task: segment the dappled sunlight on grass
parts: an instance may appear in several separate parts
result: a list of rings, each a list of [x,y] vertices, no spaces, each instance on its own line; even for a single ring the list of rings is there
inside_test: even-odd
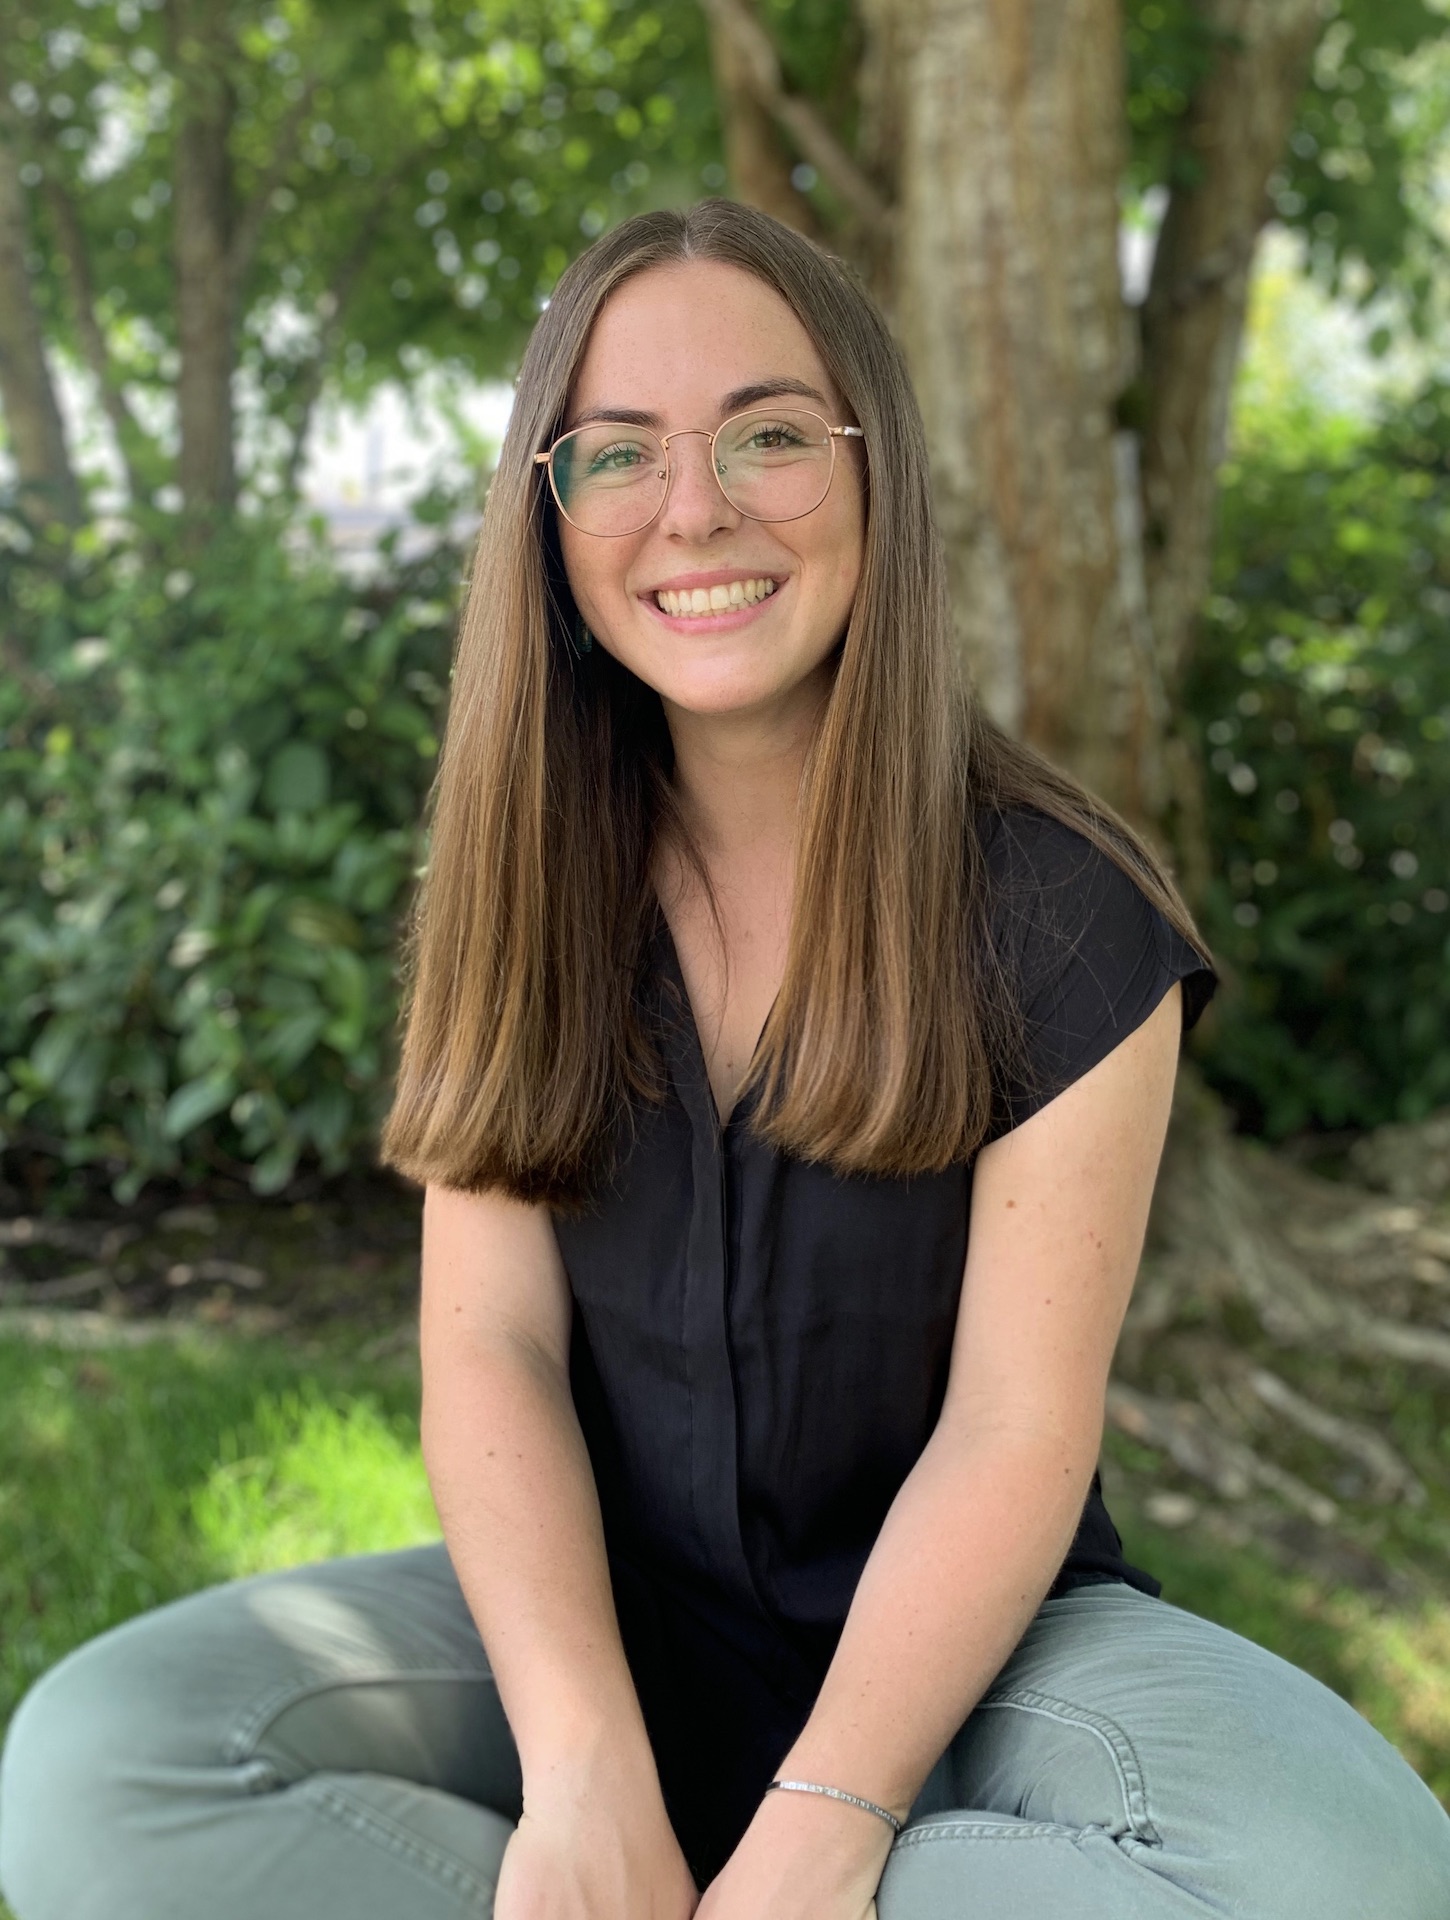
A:
[[[1344,1634],[1347,1656],[1355,1677],[1350,1699],[1396,1744],[1442,1800],[1450,1806],[1450,1606],[1434,1602],[1412,1612],[1387,1611],[1356,1596],[1339,1596],[1325,1606],[1326,1615]]]
[[[54,1366],[43,1366],[6,1405],[6,1420],[17,1429],[27,1450],[34,1456],[61,1455],[73,1444],[76,1407],[72,1396],[66,1391],[68,1383],[62,1370]]]
[[[389,1550],[438,1538],[439,1529],[423,1469],[414,1420],[385,1415],[371,1396],[341,1405],[323,1398],[315,1386],[260,1400],[248,1425],[222,1434],[218,1463],[191,1502],[196,1531],[214,1563],[234,1577],[365,1550]]]
[[[0,1675],[0,1728],[29,1683],[71,1647],[142,1610],[237,1574],[333,1554],[385,1548],[438,1537],[415,1437],[419,1387],[413,1369],[293,1353],[276,1343],[232,1339],[78,1354],[0,1339]]]

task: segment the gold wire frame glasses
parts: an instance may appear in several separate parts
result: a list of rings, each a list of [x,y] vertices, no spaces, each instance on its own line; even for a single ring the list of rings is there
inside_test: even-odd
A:
[[[640,531],[656,518],[669,495],[671,440],[694,436],[707,438],[711,471],[726,501],[745,518],[768,522],[795,520],[811,512],[824,501],[832,481],[838,438],[865,438],[860,426],[832,426],[814,411],[791,408],[755,408],[730,417],[715,430],[691,429],[661,435],[639,425],[616,421],[592,422],[561,435],[548,450],[534,454],[534,464],[547,468],[550,487],[559,511],[579,532],[611,538]]]

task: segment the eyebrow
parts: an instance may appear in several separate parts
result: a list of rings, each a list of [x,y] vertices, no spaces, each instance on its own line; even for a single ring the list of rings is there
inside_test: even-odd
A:
[[[829,405],[825,396],[809,384],[790,376],[781,376],[734,389],[723,397],[720,407],[721,418],[726,418],[770,398],[787,395],[815,400],[823,406]],[[570,431],[582,425],[603,421],[612,421],[663,431],[663,421],[660,415],[650,411],[625,407],[604,406],[588,409],[577,415],[563,431]]]

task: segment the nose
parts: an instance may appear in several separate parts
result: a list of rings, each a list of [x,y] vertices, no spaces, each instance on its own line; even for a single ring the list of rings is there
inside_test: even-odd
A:
[[[738,527],[742,517],[723,494],[711,465],[713,457],[708,434],[701,430],[682,430],[669,436],[669,491],[659,519],[662,530],[701,545],[716,529]]]

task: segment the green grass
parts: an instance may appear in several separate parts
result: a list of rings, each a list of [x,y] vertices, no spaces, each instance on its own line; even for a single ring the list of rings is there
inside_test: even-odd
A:
[[[340,1352],[299,1354],[279,1341],[210,1338],[193,1342],[82,1353],[0,1338],[0,1732],[27,1685],[71,1647],[136,1613],[211,1582],[343,1553],[387,1549],[438,1537],[417,1443],[418,1384],[412,1364],[368,1363]],[[1168,1599],[1229,1625],[1310,1670],[1349,1699],[1404,1752],[1442,1798],[1450,1803],[1450,1605],[1401,1610],[1279,1570],[1252,1552],[1223,1550],[1147,1523],[1114,1500],[1130,1557],[1158,1572]]]
[[[235,1340],[77,1353],[0,1339],[0,1728],[31,1681],[68,1649],[125,1618],[212,1582],[337,1554],[391,1548],[438,1537],[438,1530],[418,1451],[416,1379],[402,1367],[296,1355],[280,1344]]]
[[[0,1733],[28,1684],[70,1648],[132,1615],[212,1582],[344,1553],[387,1549],[435,1539],[438,1528],[417,1445],[417,1379],[403,1366],[295,1354],[279,1343],[213,1339],[83,1354],[0,1338]],[[0,1920],[14,1920],[1,1899]]]

